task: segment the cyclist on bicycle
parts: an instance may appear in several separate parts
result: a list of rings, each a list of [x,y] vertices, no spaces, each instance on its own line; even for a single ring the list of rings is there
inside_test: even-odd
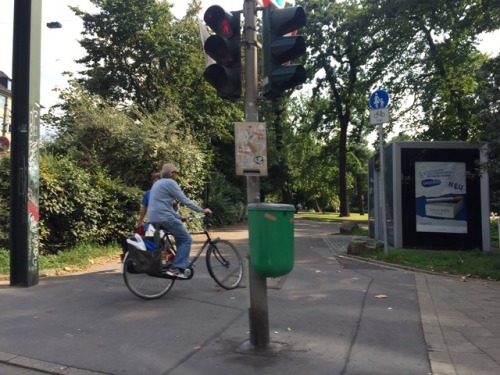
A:
[[[171,162],[163,165],[161,172],[161,179],[154,184],[151,190],[147,212],[148,222],[159,224],[174,236],[177,248],[177,252],[170,268],[166,271],[168,275],[180,278],[187,278],[183,271],[189,266],[189,257],[192,241],[191,237],[183,224],[181,215],[174,208],[174,199],[196,212],[202,212],[207,215],[211,215],[212,211],[208,208],[202,208],[186,197],[186,196],[179,186],[176,180],[179,174],[178,170]]]

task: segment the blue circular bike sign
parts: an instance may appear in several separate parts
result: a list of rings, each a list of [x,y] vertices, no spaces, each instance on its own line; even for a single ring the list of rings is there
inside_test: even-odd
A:
[[[377,90],[371,95],[369,100],[370,106],[374,110],[378,109],[382,109],[387,107],[389,100],[389,96],[386,91],[381,90]]]

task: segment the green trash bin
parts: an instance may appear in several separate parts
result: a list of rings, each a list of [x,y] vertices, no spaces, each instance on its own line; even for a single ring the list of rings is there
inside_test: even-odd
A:
[[[293,269],[294,261],[294,217],[295,209],[294,205],[265,203],[250,203],[248,207],[249,236],[251,265],[258,275],[265,277],[278,277],[287,274]]]

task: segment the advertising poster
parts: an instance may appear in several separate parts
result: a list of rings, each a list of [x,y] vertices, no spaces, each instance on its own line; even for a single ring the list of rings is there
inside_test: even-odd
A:
[[[467,200],[466,187],[466,168],[465,163],[447,162],[415,162],[415,175],[416,215],[416,232],[423,232],[454,233],[467,233],[467,215],[466,204]]]

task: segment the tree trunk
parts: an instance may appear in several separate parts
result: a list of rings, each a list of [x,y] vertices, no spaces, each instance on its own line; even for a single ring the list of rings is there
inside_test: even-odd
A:
[[[315,199],[313,202],[315,212],[320,212],[322,211],[320,207],[319,206],[318,201]]]
[[[339,153],[339,190],[340,210],[339,217],[346,217],[350,216],[348,202],[346,170],[347,139],[348,117],[343,115],[340,121]]]
[[[362,185],[361,180],[359,177],[356,178],[357,194],[358,208],[360,216],[365,214],[364,209],[364,198]]]

